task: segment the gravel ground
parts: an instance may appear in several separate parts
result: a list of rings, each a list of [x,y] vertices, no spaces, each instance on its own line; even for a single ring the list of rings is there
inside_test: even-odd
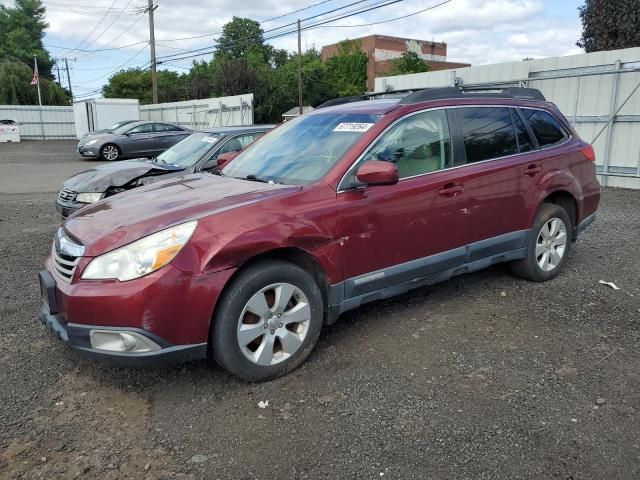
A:
[[[543,285],[514,278],[503,265],[358,309],[343,316],[337,324],[324,330],[314,354],[302,368],[283,378],[264,384],[243,384],[204,362],[152,369],[115,368],[79,357],[55,340],[35,318],[40,304],[36,275],[59,223],[52,205],[52,193],[0,194],[0,254],[2,258],[0,305],[0,478],[148,478],[267,479],[289,478],[366,479],[479,478],[640,479],[640,348],[640,257],[640,191],[604,190],[598,219],[577,242],[565,273]],[[71,153],[49,157],[55,168],[83,168]],[[5,172],[6,152],[0,144],[0,169]],[[34,178],[44,162],[34,158],[32,168]],[[617,283],[619,291],[598,283],[600,279]],[[40,192],[36,180],[22,191]],[[258,408],[259,401],[269,401],[266,409]]]

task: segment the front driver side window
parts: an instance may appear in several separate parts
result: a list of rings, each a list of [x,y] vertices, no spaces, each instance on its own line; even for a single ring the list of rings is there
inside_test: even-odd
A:
[[[451,143],[445,110],[433,110],[412,115],[400,121],[383,135],[361,161],[360,164],[370,160],[381,160],[396,163],[400,179],[411,177],[452,167]]]
[[[149,133],[153,131],[153,124],[143,124],[133,128],[128,131],[129,134]]]

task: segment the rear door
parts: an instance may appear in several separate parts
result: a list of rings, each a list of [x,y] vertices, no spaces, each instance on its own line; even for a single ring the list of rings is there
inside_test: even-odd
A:
[[[150,152],[156,155],[169,148],[188,136],[192,133],[170,124],[157,123],[153,125],[154,131],[154,139],[156,140],[150,147],[154,150]]]
[[[522,247],[528,226],[528,197],[535,186],[536,180],[542,173],[542,168],[530,157],[536,146],[522,119],[514,108],[503,106],[471,106],[452,109],[455,114],[459,141],[463,143],[464,155],[459,160],[466,192],[468,196],[467,217],[468,236],[470,245],[469,262],[491,256],[497,253]]]
[[[398,121],[387,130],[352,168],[340,184],[338,195],[340,218],[339,234],[344,275],[344,298],[353,297],[459,266],[464,262],[466,238],[466,193],[458,178],[460,170],[451,168],[454,160],[446,110],[440,109],[414,113]],[[394,185],[364,187],[357,184],[355,173],[360,166],[371,159],[393,162],[398,168],[400,181]]]

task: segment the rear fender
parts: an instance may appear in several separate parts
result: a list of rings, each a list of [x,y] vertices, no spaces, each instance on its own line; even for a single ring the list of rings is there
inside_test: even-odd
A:
[[[530,215],[528,225],[531,226],[544,200],[554,193],[559,192],[567,192],[576,200],[576,220],[582,218],[582,209],[584,196],[578,180],[566,170],[554,169],[545,173],[536,184],[536,193],[533,200],[533,208],[530,209]]]

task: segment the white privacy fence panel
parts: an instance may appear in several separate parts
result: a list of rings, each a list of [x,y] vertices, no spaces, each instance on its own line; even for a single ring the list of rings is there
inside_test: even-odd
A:
[[[242,95],[140,106],[140,119],[172,122],[194,129],[201,129],[220,126],[231,126],[252,125],[254,120],[253,101],[253,94]],[[26,106],[0,105],[0,120],[5,119],[16,120],[20,125],[20,134],[22,139],[29,140],[72,139],[76,138],[74,111],[72,106]]]
[[[0,106],[0,120],[7,119],[14,120],[19,123],[20,135],[22,139],[74,139],[76,135],[73,108],[70,106]]]
[[[464,68],[455,70],[376,78],[375,91],[449,86],[454,85],[456,81],[468,86],[525,86],[540,89],[548,100],[554,102],[564,113],[584,140],[592,142],[596,153],[600,181],[604,185],[634,188],[640,188],[640,48],[627,49],[578,55]]]
[[[140,119],[145,120],[153,120],[173,122],[194,129],[202,129],[211,127],[253,125],[253,94],[245,94],[243,95],[223,97],[140,106]]]

